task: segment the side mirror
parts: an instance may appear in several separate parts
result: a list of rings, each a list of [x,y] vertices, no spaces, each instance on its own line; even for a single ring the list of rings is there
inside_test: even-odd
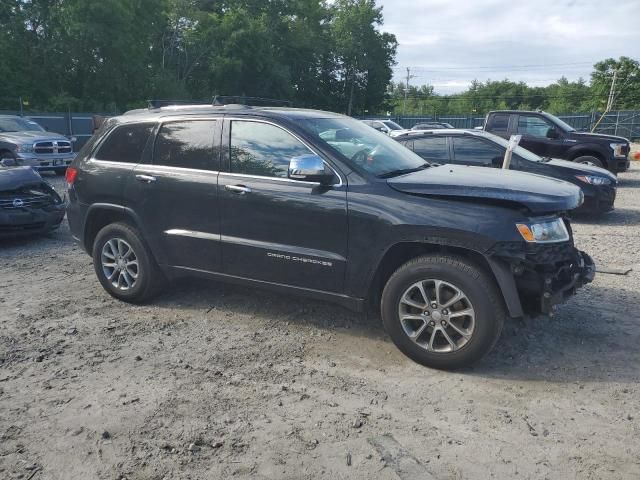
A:
[[[553,128],[549,128],[547,132],[546,137],[550,139],[555,139],[559,138],[559,134],[557,130]]]
[[[325,165],[322,158],[314,154],[309,154],[292,158],[289,163],[288,178],[295,180],[318,182],[324,184],[328,184],[333,177],[333,174],[329,173],[325,170]]]

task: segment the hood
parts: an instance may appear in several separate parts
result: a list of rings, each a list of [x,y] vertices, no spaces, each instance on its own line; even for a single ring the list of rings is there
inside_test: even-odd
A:
[[[0,132],[0,139],[15,143],[31,143],[40,140],[46,141],[55,139],[69,141],[69,139],[58,133],[43,131],[23,131],[19,132]]]
[[[43,181],[42,177],[34,170],[30,167],[0,167],[0,191],[15,190],[24,186],[36,184],[41,184]]]
[[[521,204],[534,214],[538,214],[571,210],[579,206],[584,199],[580,188],[567,182],[533,174],[487,168],[456,165],[443,165],[389,179],[388,184],[394,189],[405,193],[437,197],[498,201]]]
[[[575,131],[570,133],[570,135],[574,136],[580,139],[587,141],[591,139],[594,140],[602,140],[611,142],[622,143],[629,143],[629,140],[623,137],[610,135],[600,134],[596,133],[580,132]]]
[[[559,159],[552,159],[547,162],[544,162],[544,164],[560,168],[564,170],[568,170],[571,173],[577,175],[583,174],[584,175],[596,175],[608,178],[615,183],[617,182],[617,177],[607,170],[599,167],[577,163]]]

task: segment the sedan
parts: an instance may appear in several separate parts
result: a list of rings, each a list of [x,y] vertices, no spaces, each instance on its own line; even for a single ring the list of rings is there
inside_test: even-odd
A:
[[[0,165],[0,238],[46,233],[59,227],[65,215],[65,202],[48,183],[43,180],[39,173],[30,167],[10,166]]]
[[[470,130],[447,129],[421,132],[410,132],[395,139],[430,163],[449,164],[457,164],[495,168],[502,168],[508,141],[502,138],[484,131]],[[602,213],[613,210],[616,195],[617,181],[615,175],[602,168],[546,157],[540,157],[518,145],[513,152],[510,169],[554,178],[572,183],[580,187],[584,195],[584,204],[575,211],[586,213]]]

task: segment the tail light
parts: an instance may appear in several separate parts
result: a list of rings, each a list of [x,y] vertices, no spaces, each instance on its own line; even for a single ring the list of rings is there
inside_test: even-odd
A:
[[[69,186],[73,185],[76,179],[78,173],[77,169],[72,167],[68,167],[66,171],[65,176],[66,181]]]

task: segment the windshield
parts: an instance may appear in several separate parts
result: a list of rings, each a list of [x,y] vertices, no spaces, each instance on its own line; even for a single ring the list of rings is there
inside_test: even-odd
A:
[[[389,120],[390,121],[383,121],[383,122],[389,129],[394,130],[403,130],[403,128],[401,126],[394,122]]]
[[[513,151],[513,154],[518,156],[525,160],[537,162],[543,161],[543,158],[518,145]],[[489,133],[485,133],[482,135],[490,140],[506,149],[508,146],[509,142],[503,138]]]
[[[389,175],[395,172],[404,173],[408,170],[420,169],[428,165],[423,159],[402,145],[386,135],[354,119],[346,117],[339,117],[335,118],[317,118],[301,119],[298,123],[305,131],[315,137],[318,142],[326,144],[339,153],[349,165],[362,169],[376,176],[380,177]]]
[[[558,125],[562,130],[566,132],[570,132],[575,131],[575,129],[557,117],[553,115],[549,114],[546,114],[550,120]]]
[[[32,131],[45,131],[42,127],[35,122],[24,118],[18,117],[0,117],[0,132],[9,132]]]

